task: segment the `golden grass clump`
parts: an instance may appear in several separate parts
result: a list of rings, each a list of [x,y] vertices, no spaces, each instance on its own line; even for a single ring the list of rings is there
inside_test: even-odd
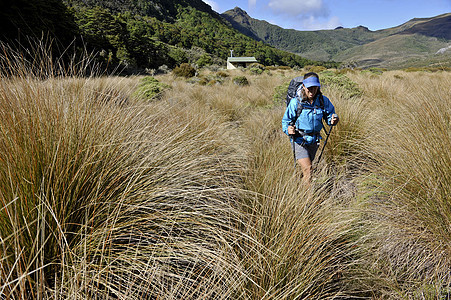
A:
[[[338,214],[345,208],[337,206],[342,201],[348,203],[349,199],[335,199],[325,185],[315,185],[315,188],[309,189],[299,184],[301,180],[298,173],[294,172],[292,155],[288,138],[280,131],[280,107],[276,110],[253,112],[244,125],[251,139],[250,170],[246,177],[246,185],[248,189],[255,191],[255,195],[247,200],[250,211],[248,230],[250,235],[259,241],[258,256],[245,256],[246,266],[252,273],[253,279],[258,285],[253,288],[252,293],[259,299],[291,299],[311,297],[315,299],[331,299],[335,297],[350,295],[353,291],[342,291],[343,287],[348,285],[349,276],[343,277],[350,271],[353,242],[348,235],[351,229],[352,217]]]
[[[339,206],[340,200],[333,197],[329,189],[318,186],[315,192],[299,184],[301,180],[294,171],[290,144],[287,137],[281,130],[281,119],[284,107],[272,101],[275,88],[291,78],[283,76],[261,76],[252,78],[249,88],[241,89],[224,87],[215,90],[215,94],[206,97],[213,108],[224,102],[231,103],[230,110],[240,112],[236,121],[248,145],[248,167],[243,173],[244,187],[249,193],[242,200],[242,211],[245,217],[245,232],[254,242],[249,244],[244,243],[239,254],[250,279],[245,287],[250,298],[263,299],[292,299],[310,297],[317,299],[325,299],[354,294],[353,288],[348,291],[342,291],[352,281],[342,275],[351,273],[351,268],[354,243],[350,238],[352,216],[338,213],[346,208]],[[333,190],[338,195],[346,187],[338,184]],[[350,202],[347,196],[341,195],[341,202]]]
[[[392,296],[396,293],[415,299],[423,297],[438,298],[449,296],[451,285],[450,269],[451,263],[451,231],[451,208],[449,188],[451,184],[451,121],[450,73],[433,74],[417,73],[404,75],[394,79],[390,73],[380,80],[369,80],[365,82],[372,106],[381,105],[372,115],[375,127],[370,131],[373,137],[368,144],[371,159],[366,166],[370,175],[364,180],[367,200],[365,204],[369,217],[365,219],[368,230],[369,262],[373,271],[384,281],[386,293]],[[373,90],[386,91],[374,95]]]
[[[240,144],[223,123],[206,114],[201,118],[191,118],[177,105],[161,104],[158,108],[146,105],[133,106],[133,101],[117,101],[117,95],[130,95],[138,83],[135,79],[103,78],[49,77],[45,79],[22,75],[27,71],[23,70],[16,77],[2,77],[0,91],[0,171],[1,227],[0,294],[12,299],[53,298],[80,299],[114,298],[131,299],[156,297],[168,299],[181,298],[228,298],[239,289],[242,272],[230,245],[240,238],[236,228],[240,221],[236,208],[238,193],[236,189],[237,172],[243,168],[243,161],[235,150]],[[15,66],[21,66],[20,58],[16,57]]]
[[[301,185],[301,171],[294,168],[291,146],[280,126],[285,104],[273,101],[277,89],[301,74],[286,68],[256,75],[244,70],[228,71],[220,85],[204,85],[167,75],[144,79],[165,86],[152,101],[143,101],[136,97],[142,77],[92,76],[89,60],[64,64],[45,55],[47,49],[41,47],[33,60],[24,60],[16,53],[6,49],[0,59],[0,298],[11,299],[396,299],[434,299],[449,298],[451,286],[449,271],[451,264],[451,216],[449,187],[451,183],[450,73],[421,73],[387,71],[375,76],[365,72],[348,72],[345,77],[333,78],[335,72],[327,71],[331,84],[323,86],[323,93],[332,100],[341,122],[333,129],[320,164],[316,161],[312,184]],[[248,77],[250,85],[236,86],[231,78],[239,75]],[[358,91],[350,96],[348,86]]]

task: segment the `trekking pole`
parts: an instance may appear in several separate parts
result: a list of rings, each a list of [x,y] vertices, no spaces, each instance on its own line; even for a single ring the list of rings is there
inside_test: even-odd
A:
[[[290,135],[290,137],[289,137],[291,141],[292,149],[293,153],[294,165],[295,171],[296,169],[296,161],[295,146],[294,135]],[[290,122],[289,125],[290,126],[294,126],[294,122]]]
[[[328,132],[327,131],[327,136],[321,151],[317,161],[316,165],[318,165],[320,161],[324,150],[327,143],[329,137],[331,133],[331,131],[334,125],[331,125]]]

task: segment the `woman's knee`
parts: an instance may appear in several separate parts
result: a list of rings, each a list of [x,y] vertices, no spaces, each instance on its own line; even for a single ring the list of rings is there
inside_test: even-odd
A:
[[[308,158],[301,158],[303,159],[298,159],[298,164],[299,164],[301,168],[303,173],[307,173],[306,172],[310,173],[312,168],[312,164],[310,159]]]

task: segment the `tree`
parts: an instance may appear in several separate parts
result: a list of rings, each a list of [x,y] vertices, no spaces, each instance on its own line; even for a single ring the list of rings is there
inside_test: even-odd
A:
[[[56,39],[59,44],[66,48],[70,44],[76,35],[78,30],[74,20],[73,13],[63,4],[61,0],[36,0],[32,1],[26,0],[15,0],[13,1],[3,1],[0,13],[0,29],[1,27],[0,39],[5,41],[18,40],[25,43],[27,37],[33,37],[39,39],[46,35]]]
[[[203,67],[211,64],[212,63],[212,59],[210,55],[207,53],[203,53],[200,58],[196,62],[199,67]]]

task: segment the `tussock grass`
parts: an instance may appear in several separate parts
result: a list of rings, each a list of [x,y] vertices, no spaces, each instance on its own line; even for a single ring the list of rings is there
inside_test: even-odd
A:
[[[247,265],[257,285],[251,287],[252,294],[259,299],[295,299],[300,298],[329,299],[350,296],[354,291],[349,286],[351,273],[354,242],[350,239],[352,228],[353,216],[349,214],[341,214],[348,208],[339,206],[340,201],[349,203],[350,199],[343,194],[337,200],[338,190],[347,189],[343,184],[338,184],[331,190],[329,186],[314,183],[315,187],[301,186],[300,171],[295,171],[291,147],[287,137],[281,130],[281,117],[285,108],[284,103],[253,110],[243,121],[242,128],[248,138],[250,148],[249,153],[249,170],[245,177],[247,189],[255,192],[255,196],[247,200],[250,215],[248,229],[253,237],[258,241],[262,248],[257,250],[258,256],[246,257]],[[270,81],[266,78],[255,84],[264,95],[269,86],[273,90],[288,78],[281,77]]]
[[[0,295],[7,299],[360,299],[400,298],[431,299],[450,297],[450,227],[450,75],[444,72],[431,74],[391,71],[376,75],[356,72],[346,74],[364,93],[350,97],[346,88],[327,85],[322,92],[333,101],[341,122],[333,129],[322,160],[315,168],[314,180],[310,186],[301,185],[300,171],[294,169],[291,146],[280,127],[285,104],[273,102],[274,90],[300,74],[289,70],[274,71],[270,74],[253,75],[241,70],[227,72],[230,76],[219,85],[204,86],[168,75],[158,76],[158,82],[172,86],[152,102],[144,102],[134,96],[142,78],[84,76],[91,66],[78,71],[75,62],[70,69],[45,56],[45,48],[31,63],[12,53],[2,57],[0,91]],[[244,74],[250,82],[249,86],[236,86],[230,79]]]
[[[114,78],[49,78],[45,80],[22,75],[1,81],[0,97],[1,119],[0,167],[1,225],[0,294],[17,299],[52,298],[82,299],[115,297],[133,299],[157,296],[161,298],[226,298],[238,293],[242,272],[231,245],[241,236],[235,227],[241,222],[236,209],[238,170],[242,169],[243,161],[234,149],[240,146],[225,125],[207,114],[193,118],[175,103],[156,106],[134,106],[129,102],[115,101],[119,94],[130,95],[139,81]]]
[[[369,254],[372,270],[378,272],[378,277],[383,278],[386,285],[386,291],[391,297],[428,298],[440,298],[449,296],[451,283],[449,275],[450,261],[450,234],[449,230],[451,222],[449,189],[450,185],[451,164],[450,107],[450,73],[435,74],[416,73],[418,74],[403,74],[402,84],[397,85],[395,90],[390,74],[374,86],[369,81],[366,89],[372,94],[373,89],[388,91],[394,90],[388,102],[386,96],[371,101],[391,103],[390,105],[376,111],[374,115],[376,130],[372,130],[373,138],[369,144],[372,160],[367,166],[372,175],[366,182],[370,200],[367,204],[370,216],[366,221],[369,229],[367,238],[371,247]]]
[[[331,99],[340,118],[338,125],[332,128],[328,143],[325,148],[323,158],[325,163],[332,164],[333,168],[341,167],[345,168],[344,172],[352,177],[361,170],[360,165],[366,163],[368,158],[365,152],[367,142],[371,135],[367,129],[372,127],[371,118],[372,111],[364,99],[355,97],[349,98],[346,92],[339,89],[331,89],[326,87],[324,93]],[[322,134],[324,141],[327,136],[323,130]],[[329,131],[331,128],[325,125],[326,130]]]

